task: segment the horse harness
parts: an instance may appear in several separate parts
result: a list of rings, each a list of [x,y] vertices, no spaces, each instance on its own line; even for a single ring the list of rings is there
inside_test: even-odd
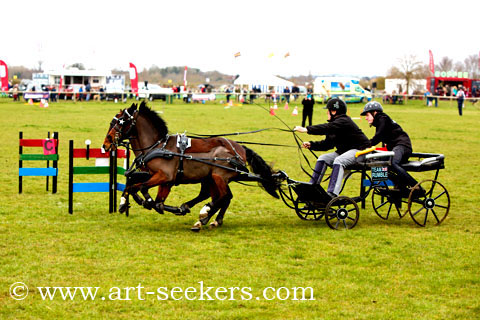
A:
[[[241,174],[252,175],[249,171],[244,161],[228,139],[222,138],[228,143],[235,154],[234,157],[223,158],[217,157],[208,158],[196,157],[185,154],[187,149],[191,147],[191,138],[188,138],[186,134],[177,134],[176,146],[180,152],[174,152],[165,148],[171,136],[167,135],[163,140],[157,142],[150,147],[144,149],[147,150],[136,157],[129,169],[124,173],[128,177],[133,174],[137,174],[133,172],[145,166],[147,163],[156,158],[171,159],[174,157],[179,157],[179,164],[178,166],[174,184],[179,185],[184,175],[184,159],[200,162],[206,164],[227,170],[236,172]],[[213,161],[224,161],[231,165],[232,167],[212,162]],[[163,142],[161,147],[157,148],[162,142]]]

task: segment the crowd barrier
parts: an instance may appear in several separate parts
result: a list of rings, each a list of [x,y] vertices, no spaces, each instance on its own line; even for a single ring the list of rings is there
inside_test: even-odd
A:
[[[109,152],[105,152],[101,149],[97,148],[90,149],[88,144],[86,148],[74,149],[74,140],[69,140],[69,199],[68,212],[73,215],[73,193],[96,192],[109,192],[109,213],[117,212],[117,191],[124,191],[125,185],[117,181],[117,174],[124,174],[126,169],[122,166],[118,167],[117,159],[126,159],[126,166],[128,169],[130,158],[130,153],[125,150],[118,150]],[[74,175],[98,175],[101,174],[108,174],[109,178],[109,182],[74,182]],[[74,159],[83,158],[87,160],[93,160],[97,163],[99,159],[108,159],[108,165],[92,166],[74,166]],[[127,196],[127,209],[129,200]],[[126,214],[128,217],[128,208]]]
[[[48,191],[49,185],[49,177],[52,176],[52,192],[53,194],[57,192],[58,162],[59,158],[58,149],[58,132],[53,132],[53,136],[51,139],[49,131],[46,139],[23,139],[23,132],[19,132],[19,193],[22,193],[23,189],[23,177],[28,176],[46,176],[46,191]],[[23,167],[23,161],[46,161],[46,168],[32,167]],[[43,148],[43,154],[33,153],[24,153],[23,147],[39,147]],[[53,167],[50,167],[50,160],[52,163]]]

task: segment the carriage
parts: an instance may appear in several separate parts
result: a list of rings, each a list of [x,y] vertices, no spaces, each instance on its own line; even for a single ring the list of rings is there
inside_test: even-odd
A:
[[[276,198],[280,196],[286,205],[294,210],[302,220],[319,220],[324,216],[329,227],[333,229],[352,229],[358,222],[360,213],[358,202],[364,208],[368,196],[372,191],[372,204],[377,216],[387,220],[392,212],[396,211],[401,218],[408,212],[414,221],[421,226],[425,226],[430,219],[439,224],[447,217],[450,206],[450,199],[447,190],[437,179],[440,170],[444,168],[444,156],[439,154],[419,153],[412,154],[419,160],[409,162],[403,165],[407,171],[423,172],[436,170],[434,180],[424,180],[411,189],[399,188],[398,178],[389,170],[394,152],[376,150],[372,148],[361,151],[358,155],[366,154],[363,161],[348,169],[340,194],[353,176],[360,177],[359,195],[354,197],[342,196],[332,198],[321,186],[293,180],[283,170],[273,174],[272,169],[257,153],[236,141],[230,140],[218,135],[190,138],[185,135],[170,136],[165,122],[143,102],[139,108],[135,103],[129,108],[120,111],[112,120],[104,143],[104,150],[115,149],[128,139],[136,156],[131,168],[126,172],[127,183],[122,195],[119,211],[124,212],[128,206],[129,193],[137,203],[148,209],[154,209],[160,213],[168,211],[178,215],[185,215],[194,206],[210,197],[212,201],[208,203],[200,210],[199,219],[191,229],[198,232],[218,211],[216,219],[209,225],[214,227],[222,225],[224,215],[233,196],[228,182],[256,181],[272,196]],[[202,185],[198,196],[178,207],[174,207],[164,204],[173,185],[197,183]],[[148,193],[148,188],[159,186],[155,202]],[[254,172],[248,172],[247,164]],[[143,193],[144,199],[139,196],[138,192]]]
[[[332,199],[320,185],[297,181],[290,178],[282,171],[281,176],[282,183],[279,183],[279,191],[281,198],[288,207],[294,209],[298,217],[303,220],[321,220],[325,215],[325,220],[328,226],[333,229],[351,229],[355,227],[359,219],[360,213],[358,202],[364,208],[368,196],[372,192],[372,205],[375,212],[380,218],[387,220],[394,211],[402,218],[408,213],[417,225],[425,227],[430,220],[437,225],[443,222],[448,214],[450,206],[450,198],[447,190],[441,183],[437,181],[440,170],[444,168],[444,155],[428,153],[413,153],[411,158],[416,159],[402,165],[407,171],[416,172],[435,171],[434,178],[422,181],[410,189],[399,187],[398,178],[393,171],[389,170],[393,155],[391,151],[376,150],[372,148],[365,151],[365,161],[358,163],[354,166],[347,168],[350,172],[345,175],[342,191],[354,175],[360,175],[360,184],[358,196],[339,196]]]

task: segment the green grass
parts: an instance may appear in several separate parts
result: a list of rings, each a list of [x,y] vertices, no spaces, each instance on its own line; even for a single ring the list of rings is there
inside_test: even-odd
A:
[[[73,215],[68,215],[68,139],[75,139],[75,147],[83,147],[86,139],[92,140],[92,147],[100,147],[112,118],[124,104],[85,102],[54,102],[46,109],[2,99],[0,105],[3,136],[0,157],[2,179],[0,197],[0,319],[75,318],[265,319],[471,319],[480,317],[479,245],[480,151],[479,108],[467,104],[463,117],[458,116],[455,103],[442,100],[437,108],[423,106],[421,101],[413,101],[401,106],[385,106],[386,111],[411,135],[415,151],[445,153],[447,168],[440,173],[439,181],[447,187],[451,198],[450,214],[441,226],[417,227],[408,216],[403,219],[394,216],[385,222],[375,215],[369,198],[355,229],[344,232],[331,231],[323,221],[311,222],[299,220],[293,211],[258,188],[232,184],[233,198],[222,228],[192,233],[189,228],[197,219],[199,204],[188,216],[160,215],[133,205],[129,218],[117,213],[108,214],[108,194],[75,194]],[[199,287],[199,281],[210,287],[250,287],[254,298],[266,287],[313,287],[315,301],[241,299],[220,301],[157,300],[150,296],[140,302],[134,293],[131,301],[63,301],[58,297],[52,301],[42,301],[36,286],[100,286],[99,295],[108,296],[109,287],[136,287],[140,282],[147,290],[155,291],[157,287]],[[155,102],[149,105],[162,112],[171,132],[216,133],[247,131],[268,127],[284,127],[279,121],[257,106],[235,106],[228,109],[219,103],[185,105],[178,102],[172,105]],[[24,177],[24,194],[18,194],[18,131],[24,131],[24,138],[44,138],[47,131],[60,131],[59,193],[54,195],[45,191],[44,178]],[[266,161],[298,180],[308,180],[300,168],[298,151],[294,148],[252,146]],[[242,137],[237,140],[295,145],[291,134],[278,131],[267,131]],[[199,185],[174,187],[166,203],[177,205],[198,195]],[[21,301],[12,300],[9,293],[10,285],[18,281],[24,282],[30,289],[28,297]],[[291,127],[299,124],[302,118],[291,116],[292,108],[298,103],[291,103],[288,112],[280,104],[277,114]],[[317,104],[314,115],[314,123],[325,122],[325,111]],[[355,120],[369,137],[375,132],[363,120]],[[357,117],[362,105],[349,105],[350,116]],[[75,181],[99,181],[100,176],[90,177],[84,176]],[[432,178],[431,172],[414,175],[417,179]],[[302,134],[305,141],[313,138]]]

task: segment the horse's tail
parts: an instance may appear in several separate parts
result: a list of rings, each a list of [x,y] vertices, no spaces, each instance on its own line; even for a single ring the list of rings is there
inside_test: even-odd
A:
[[[246,152],[246,156],[247,162],[250,166],[254,173],[260,176],[259,183],[263,188],[267,192],[275,198],[279,198],[277,191],[277,184],[273,176],[272,168],[255,152],[247,147],[242,145]]]

